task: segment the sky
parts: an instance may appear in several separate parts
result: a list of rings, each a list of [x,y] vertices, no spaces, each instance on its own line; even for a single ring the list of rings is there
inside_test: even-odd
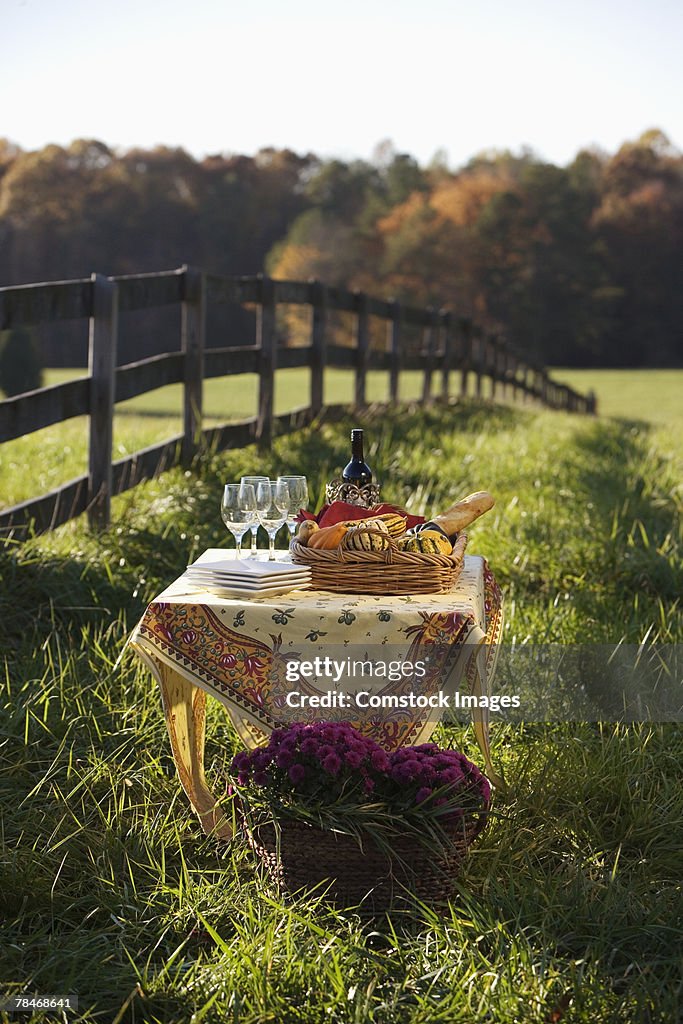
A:
[[[426,165],[438,152],[454,169],[481,151],[530,148],[543,159],[566,165],[582,147],[595,146],[609,152],[656,126],[678,147],[683,146],[683,4],[678,0],[564,0],[347,0],[343,3],[261,0],[119,0],[98,6],[90,0],[0,0],[0,134],[28,150],[53,142],[64,145],[76,138],[97,138],[114,148],[180,146],[197,157],[219,152],[252,154],[267,146],[348,159],[370,159],[382,139]]]

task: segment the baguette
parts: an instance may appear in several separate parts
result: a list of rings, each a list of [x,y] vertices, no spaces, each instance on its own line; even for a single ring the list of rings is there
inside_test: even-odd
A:
[[[462,530],[494,506],[495,501],[491,494],[485,491],[478,491],[467,496],[454,504],[442,514],[435,516],[432,522],[439,526],[449,538]]]

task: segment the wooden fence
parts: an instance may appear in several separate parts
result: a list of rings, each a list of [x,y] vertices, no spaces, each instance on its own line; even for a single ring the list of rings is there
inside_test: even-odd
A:
[[[501,388],[503,397],[525,395],[553,408],[585,413],[594,413],[596,401],[552,380],[545,368],[533,364],[500,338],[480,330],[471,320],[449,311],[410,307],[320,283],[277,281],[263,276],[220,278],[185,265],[177,271],[110,278],[95,274],[89,279],[0,288],[0,330],[81,318],[89,319],[89,375],[0,402],[0,444],[79,415],[89,415],[89,472],[48,493],[0,512],[1,534],[31,529],[43,533],[87,511],[90,526],[101,527],[109,522],[111,497],[181,461],[187,465],[204,443],[220,448],[239,447],[255,441],[268,446],[274,433],[294,429],[312,421],[323,410],[323,378],[325,367],[355,370],[355,406],[365,405],[367,371],[373,369],[388,371],[388,401],[398,401],[401,370],[423,371],[422,401],[432,400],[434,375],[441,374],[440,396],[449,397],[452,373],[459,373],[458,391],[466,395],[472,373],[475,395],[483,396],[485,378],[493,398]],[[112,431],[114,404],[173,383],[183,383],[183,433],[112,463]],[[116,367],[118,313],[170,305],[181,305],[181,350]],[[209,430],[202,430],[202,380],[245,372],[259,375],[257,416]],[[206,307],[209,302],[253,304],[257,312],[257,345],[223,348],[205,348]],[[275,369],[311,367],[309,404],[277,418],[273,410]],[[311,308],[310,343],[303,347],[286,347],[277,344],[277,304],[296,304]],[[353,345],[332,344],[328,336],[331,311],[353,314]],[[370,317],[386,322],[388,339],[383,352],[370,347]],[[420,352],[410,352],[403,342],[410,327],[424,332]]]

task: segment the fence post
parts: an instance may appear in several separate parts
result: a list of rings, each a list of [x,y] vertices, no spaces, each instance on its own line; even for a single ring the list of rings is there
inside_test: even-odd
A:
[[[267,276],[259,275],[259,303],[257,311],[257,345],[259,356],[259,381],[258,404],[256,436],[260,447],[267,448],[272,444],[274,397],[274,382],[276,363],[276,304],[275,283]]]
[[[450,390],[450,375],[454,361],[455,351],[455,341],[453,333],[453,315],[448,311],[441,311],[440,315],[441,327],[441,335],[443,339],[442,368],[442,397],[444,401],[448,401]]]
[[[359,290],[356,294],[357,308],[356,331],[356,355],[357,359],[355,381],[355,404],[356,408],[364,406],[366,402],[366,381],[369,350],[369,333],[368,296]]]
[[[467,330],[470,338],[469,347],[473,355],[475,370],[475,395],[479,401],[482,397],[482,383],[485,359],[485,344],[482,335],[481,329],[477,326],[473,325],[471,319],[464,321],[467,325]],[[474,360],[474,352],[476,346],[476,360]]]
[[[498,356],[498,351],[497,340],[495,336],[487,335],[487,364],[490,374],[490,396],[492,400],[495,400],[497,392]]]
[[[459,318],[459,345],[461,370],[460,389],[460,393],[462,397],[466,397],[468,389],[469,373],[473,363],[473,349],[474,341],[472,327],[472,321],[468,318]]]
[[[183,465],[188,466],[196,454],[202,426],[203,370],[205,339],[206,306],[205,293],[205,275],[197,268],[186,265],[183,268],[183,285],[181,309],[181,347],[184,357],[183,426],[182,459]]]
[[[510,372],[509,379],[511,384],[512,394],[512,400],[517,401],[518,386],[517,373],[518,375],[519,365],[516,351],[511,351],[508,355],[508,364]]]
[[[314,279],[311,283],[311,302],[313,310],[312,321],[311,348],[311,407],[313,416],[317,416],[323,407],[324,391],[324,370],[326,359],[327,308],[327,290],[325,284]]]
[[[424,339],[424,350],[426,359],[423,384],[422,403],[428,405],[431,401],[431,387],[433,372],[435,354],[439,329],[439,315],[436,309],[429,307],[430,321],[429,327],[425,328]]]
[[[97,529],[105,528],[110,520],[110,509],[112,485],[112,444],[118,321],[118,290],[116,282],[95,272],[92,276],[92,294],[91,315],[89,321],[89,366],[90,388],[88,499],[88,519],[90,527]]]
[[[391,306],[390,335],[390,364],[389,397],[392,404],[398,403],[399,395],[399,379],[401,355],[402,310],[399,301],[392,301]]]
[[[510,363],[506,340],[502,336],[499,340],[499,357],[500,375],[502,383],[502,396],[505,401],[509,396],[509,385],[510,381],[509,377]]]
[[[540,374],[541,378],[541,386],[540,393],[541,403],[546,407],[549,403],[548,396],[549,384],[546,369],[542,369]]]

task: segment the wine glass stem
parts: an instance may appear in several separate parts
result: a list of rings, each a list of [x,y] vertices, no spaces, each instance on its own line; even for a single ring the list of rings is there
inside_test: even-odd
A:
[[[257,538],[258,526],[254,527],[251,527],[251,548],[250,553],[252,557],[256,557],[257,553]]]
[[[275,560],[275,531],[269,531],[269,560]]]

